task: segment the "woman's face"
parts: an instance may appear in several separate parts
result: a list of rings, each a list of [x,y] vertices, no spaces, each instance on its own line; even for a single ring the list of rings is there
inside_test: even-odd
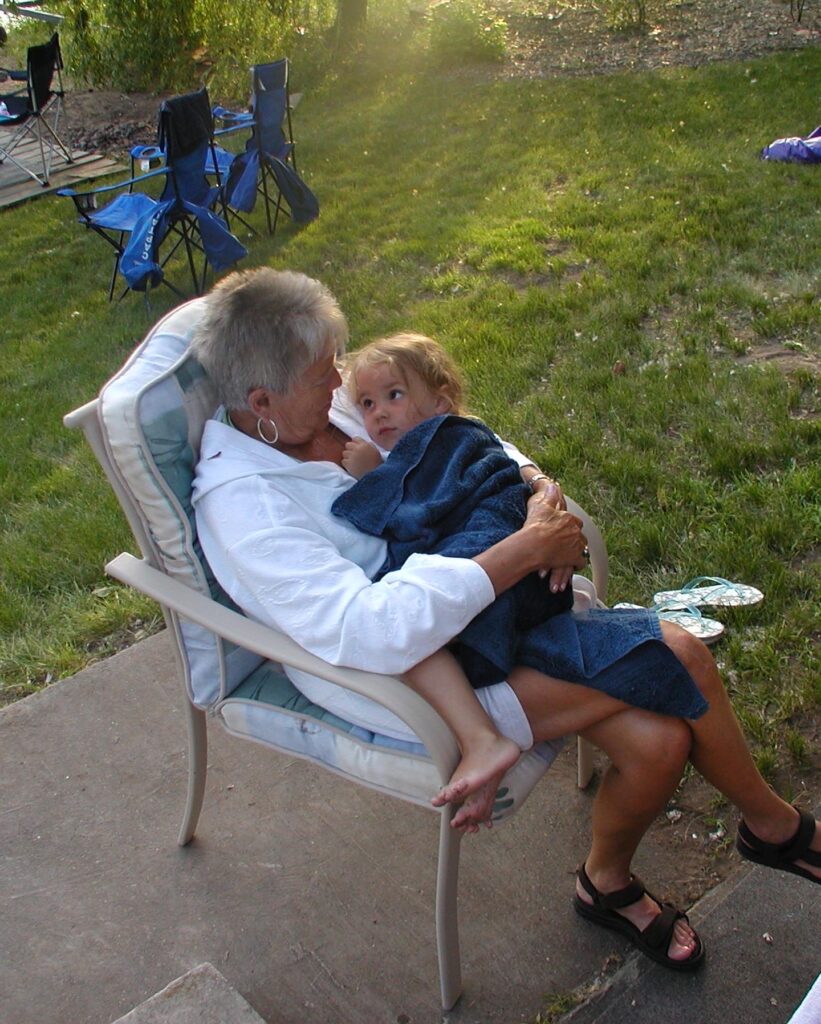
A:
[[[335,349],[331,348],[328,353],[306,369],[288,395],[275,395],[269,392],[270,416],[276,423],[281,441],[289,446],[308,443],[327,427],[333,394],[341,383],[341,377],[337,368]]]

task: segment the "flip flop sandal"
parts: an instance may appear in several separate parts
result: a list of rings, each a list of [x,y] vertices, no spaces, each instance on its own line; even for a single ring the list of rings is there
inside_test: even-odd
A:
[[[715,619],[704,617],[697,607],[693,606],[684,607],[674,603],[670,605],[657,605],[654,609],[658,614],[660,619],[672,622],[682,627],[708,645],[716,642],[724,632],[724,625]]]
[[[674,602],[680,602],[688,606],[729,607],[755,605],[763,600],[764,594],[754,587],[745,584],[735,583],[719,577],[699,576],[690,581],[679,590],[663,591],[654,594],[653,603],[668,605]],[[706,583],[711,585],[702,586]]]
[[[649,609],[656,612],[660,619],[675,623],[694,635],[708,645],[714,643],[723,635],[725,625],[714,619],[704,617],[696,606],[686,606],[676,602],[672,602],[668,605],[657,605]],[[612,606],[615,608],[642,609],[642,606],[622,602]]]
[[[687,915],[668,904],[662,902],[648,892],[640,880],[634,875],[630,884],[621,890],[605,894],[599,892],[590,880],[583,864],[578,871],[579,881],[592,900],[593,904],[588,904],[576,894],[574,898],[574,908],[579,915],[594,923],[622,933],[643,953],[656,962],[670,969],[683,972],[697,970],[703,962],[705,950],[701,939],[696,935],[697,946],[690,957],[684,960],[675,960],[669,957],[668,950],[676,921],[681,920],[690,923]],[[616,911],[639,901],[645,893],[661,907],[661,912],[643,931]]]
[[[796,860],[802,860],[815,867],[821,867],[821,853],[811,850],[811,844],[815,834],[815,819],[811,814],[799,810],[799,824],[793,837],[783,844],[774,844],[763,841],[752,832],[743,820],[739,823],[736,849],[742,857],[757,864],[798,875],[819,884],[821,880],[813,875],[805,868],[795,864]]]

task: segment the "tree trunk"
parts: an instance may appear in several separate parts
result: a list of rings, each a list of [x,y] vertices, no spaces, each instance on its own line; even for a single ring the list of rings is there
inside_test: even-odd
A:
[[[337,16],[337,27],[339,39],[344,42],[351,42],[357,39],[367,19],[367,0],[339,0]]]

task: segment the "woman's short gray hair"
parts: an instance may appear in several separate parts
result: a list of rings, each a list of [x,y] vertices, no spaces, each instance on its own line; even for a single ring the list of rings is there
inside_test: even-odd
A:
[[[343,355],[348,336],[347,323],[333,295],[319,282],[301,273],[260,268],[230,274],[217,284],[205,298],[205,313],[196,330],[191,349],[213,382],[220,402],[230,409],[248,409],[248,393],[259,386],[279,394],[287,394],[306,368],[331,351]]]

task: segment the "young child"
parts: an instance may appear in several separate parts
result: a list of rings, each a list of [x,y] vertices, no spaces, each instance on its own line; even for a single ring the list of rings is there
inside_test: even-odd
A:
[[[449,355],[432,339],[416,334],[399,334],[370,344],[352,356],[347,387],[362,414],[371,443],[359,438],[347,443],[342,466],[360,482],[334,503],[333,510],[366,531],[387,538],[390,553],[380,576],[403,563],[411,553],[427,551],[469,557],[522,526],[529,492],[516,465],[485,425],[463,417],[461,377]],[[521,754],[517,744],[500,734],[471,689],[504,679],[512,666],[517,632],[572,606],[572,588],[562,585],[571,574],[566,570],[552,589],[547,580],[535,578],[518,584],[520,601],[509,591],[471,623],[450,650],[442,650],[418,664],[403,678],[436,708],[454,732],[463,757],[448,785],[432,800],[435,806],[470,797],[470,816],[474,821],[489,818],[498,782]],[[392,453],[384,462],[382,452]]]

